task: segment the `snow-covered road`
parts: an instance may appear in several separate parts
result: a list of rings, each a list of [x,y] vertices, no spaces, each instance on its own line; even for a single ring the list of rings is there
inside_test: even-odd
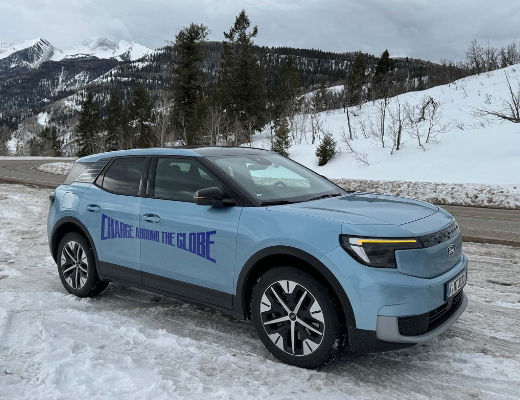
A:
[[[455,399],[520,399],[520,249],[494,245],[464,244],[471,263],[469,282],[466,289],[470,302],[466,312],[452,329],[430,343],[399,351],[353,357],[346,354],[340,360],[318,371],[308,371],[279,363],[266,351],[249,323],[239,322],[217,311],[113,284],[103,296],[93,299],[79,299],[67,294],[60,284],[54,263],[48,252],[46,236],[47,190],[14,185],[0,185],[0,399],[92,399],[105,398],[170,399],[249,398],[294,399],[428,399],[432,398]]]

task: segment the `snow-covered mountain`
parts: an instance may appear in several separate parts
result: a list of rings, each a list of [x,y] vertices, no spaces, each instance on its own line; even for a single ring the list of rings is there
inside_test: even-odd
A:
[[[133,41],[129,42],[124,40],[117,42],[112,41],[106,38],[98,37],[83,41],[81,44],[73,46],[69,49],[61,50],[57,48],[44,38],[39,38],[18,43],[0,42],[0,70],[10,68],[22,67],[31,68],[36,68],[46,61],[60,61],[66,59],[93,57],[100,59],[109,59],[113,58],[119,61],[133,61],[139,59],[152,52],[152,50],[140,44]]]
[[[133,61],[139,59],[152,52],[152,50],[140,44],[133,41],[129,42],[121,39],[118,43],[102,37],[87,39],[80,44],[54,54],[52,59],[56,61],[66,59],[85,57],[96,57],[102,59],[116,58],[121,61]]]
[[[61,52],[48,41],[42,38],[32,39],[21,43],[12,43],[0,42],[0,73],[8,69],[21,68],[37,68],[44,62],[49,60],[54,56]]]

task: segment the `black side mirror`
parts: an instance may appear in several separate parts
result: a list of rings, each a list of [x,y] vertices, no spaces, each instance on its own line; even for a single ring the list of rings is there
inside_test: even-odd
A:
[[[218,187],[208,187],[210,188],[199,189],[194,195],[196,205],[224,206],[231,206],[236,204],[235,200],[230,198],[226,198],[222,190]]]

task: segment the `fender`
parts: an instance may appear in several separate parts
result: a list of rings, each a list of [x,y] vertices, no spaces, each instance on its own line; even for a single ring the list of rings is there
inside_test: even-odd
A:
[[[263,249],[252,255],[244,265],[237,280],[236,291],[236,295],[233,302],[234,314],[244,316],[247,308],[246,299],[246,292],[248,280],[254,267],[258,262],[266,257],[275,255],[284,256],[290,256],[298,258],[310,265],[313,269],[324,277],[332,288],[340,301],[349,329],[353,329],[356,327],[355,316],[351,304],[345,291],[331,271],[318,259],[312,255],[300,249],[288,246],[272,246]]]
[[[94,242],[88,230],[84,224],[78,219],[74,217],[69,216],[65,216],[57,221],[54,226],[51,233],[50,237],[49,246],[51,254],[55,261],[57,261],[55,252],[59,243],[56,243],[56,234],[60,227],[67,223],[71,223],[77,226],[81,232],[87,239],[93,251],[96,267],[96,269],[98,276],[102,276],[96,248],[95,247]]]

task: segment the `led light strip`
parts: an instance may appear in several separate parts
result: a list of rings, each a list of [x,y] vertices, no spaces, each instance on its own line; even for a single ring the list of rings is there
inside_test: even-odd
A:
[[[417,239],[410,239],[394,240],[374,239],[358,239],[358,245],[363,245],[363,243],[417,243]]]

